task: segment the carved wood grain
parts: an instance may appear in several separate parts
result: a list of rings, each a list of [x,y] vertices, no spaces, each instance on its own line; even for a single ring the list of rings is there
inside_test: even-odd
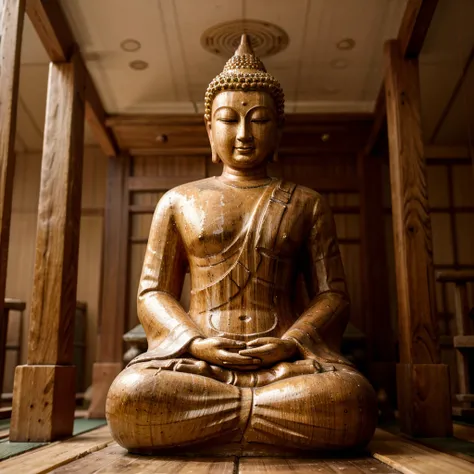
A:
[[[438,343],[436,330],[437,324],[434,298],[435,292],[432,253],[432,235],[428,204],[426,178],[426,165],[423,156],[423,146],[420,113],[420,102],[418,68],[417,60],[403,60],[398,41],[388,41],[385,48],[387,64],[386,84],[387,116],[389,126],[390,170],[392,193],[392,210],[395,247],[397,251],[395,258],[397,278],[400,336],[400,362],[405,363],[439,363]]]
[[[4,373],[6,333],[7,325],[4,319],[8,313],[4,313],[4,304],[7,270],[13,188],[13,183],[15,163],[15,153],[14,149],[16,130],[16,122],[22,35],[25,6],[25,0],[4,0],[0,29],[0,56],[1,60],[0,81],[0,213],[0,388],[3,383]]]
[[[451,433],[450,410],[449,377],[447,366],[439,364],[440,360],[435,295],[435,284],[432,251],[432,234],[427,195],[426,174],[420,118],[420,98],[417,59],[403,59],[399,41],[393,40],[385,43],[386,69],[385,83],[390,159],[390,173],[392,200],[392,215],[394,236],[396,281],[397,285],[400,363],[397,369],[398,396],[402,429],[406,433],[421,436],[445,436]],[[434,409],[439,414],[435,419],[431,416]]]
[[[73,324],[76,302],[77,269],[80,219],[83,149],[84,117],[84,100],[85,72],[80,66],[80,62],[74,61],[70,63],[51,64],[50,69],[40,192],[38,214],[35,266],[34,272],[35,276],[30,321],[28,364],[70,364],[72,360],[72,352]]]

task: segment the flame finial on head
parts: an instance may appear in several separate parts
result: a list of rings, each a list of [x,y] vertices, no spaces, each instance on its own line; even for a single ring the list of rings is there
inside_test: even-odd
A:
[[[220,92],[229,90],[258,91],[266,92],[271,95],[275,102],[279,123],[282,124],[284,120],[284,93],[278,81],[266,71],[265,67],[262,62],[254,53],[247,34],[243,34],[241,38],[240,44],[234,54],[227,62],[222,73],[215,77],[208,87],[205,97],[205,119],[210,120],[212,102],[215,96]]]

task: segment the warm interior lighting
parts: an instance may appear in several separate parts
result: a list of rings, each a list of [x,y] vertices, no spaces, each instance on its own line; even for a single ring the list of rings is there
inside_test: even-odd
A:
[[[143,70],[147,69],[149,65],[146,61],[140,60],[134,60],[129,63],[130,68],[137,70]]]
[[[340,50],[352,50],[355,46],[355,40],[354,40],[351,38],[347,38],[340,40],[336,45],[336,47]]]
[[[120,44],[121,49],[127,52],[133,52],[137,51],[141,48],[141,44],[139,41],[132,39],[124,39]]]

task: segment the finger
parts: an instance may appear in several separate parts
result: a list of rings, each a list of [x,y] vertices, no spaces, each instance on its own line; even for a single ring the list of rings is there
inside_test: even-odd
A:
[[[260,364],[262,360],[254,358],[242,356],[236,353],[233,353],[221,350],[219,353],[219,358],[223,364],[242,365],[249,365]]]
[[[217,347],[228,348],[243,348],[247,347],[245,342],[224,338],[219,338],[218,342]]]
[[[253,347],[260,346],[271,343],[275,343],[275,338],[267,338],[263,337],[265,338],[258,338],[247,343],[246,346],[249,347]]]
[[[246,349],[239,351],[239,354],[244,356],[248,356],[257,357],[260,355],[267,355],[273,353],[277,348],[276,344],[268,344],[250,349]]]
[[[177,372],[181,372],[193,374],[198,375],[206,374],[208,369],[194,365],[186,364],[180,364],[176,366],[175,371]]]

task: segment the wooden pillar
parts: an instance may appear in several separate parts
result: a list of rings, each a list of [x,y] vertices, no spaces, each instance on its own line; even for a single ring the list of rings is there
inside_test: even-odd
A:
[[[0,30],[0,58],[1,62],[0,73],[0,393],[3,382],[4,374],[7,321],[4,305],[8,256],[11,211],[15,160],[15,152],[14,148],[15,142],[20,63],[23,24],[25,11],[25,0],[3,0]]]
[[[102,276],[101,307],[99,329],[99,343],[97,360],[94,364],[93,371],[93,383],[92,398],[88,416],[92,418],[105,418],[105,403],[108,390],[114,379],[123,368],[123,335],[126,331],[128,264],[128,247],[129,227],[128,223],[129,209],[129,200],[128,179],[130,168],[130,157],[125,154],[109,157],[107,185],[107,196],[105,216],[105,240]]]
[[[84,122],[85,69],[75,54],[69,63],[50,63],[39,202],[33,292],[32,297],[27,365],[17,367],[15,373],[10,441],[49,441],[72,434],[75,404],[75,368],[72,364],[73,356],[74,319],[75,315],[81,200]]]
[[[395,348],[393,334],[391,330],[389,299],[387,254],[385,236],[385,222],[383,208],[382,173],[382,157],[369,154],[361,153],[358,158],[358,170],[360,185],[360,222],[361,244],[361,274],[364,321],[364,326],[360,328],[367,335],[368,343],[368,375],[379,397],[380,408],[389,416],[388,410],[392,413],[396,403],[395,362]]]
[[[427,195],[426,175],[420,115],[420,99],[418,65],[417,59],[403,59],[397,39],[385,43],[385,53],[387,64],[385,84],[389,143],[393,224],[398,304],[400,363],[397,367],[398,400],[402,431],[410,435],[426,437],[442,437],[452,434],[449,374],[448,367],[440,362],[435,295],[435,287],[432,257],[432,237]]]

